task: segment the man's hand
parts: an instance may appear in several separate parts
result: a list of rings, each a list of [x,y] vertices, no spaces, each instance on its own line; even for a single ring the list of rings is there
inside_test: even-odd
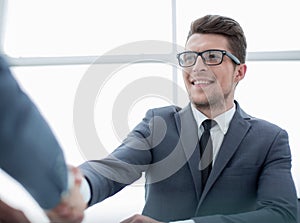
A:
[[[122,221],[121,223],[161,223],[163,222],[159,222],[153,219],[146,216],[141,215],[137,214],[127,219]]]
[[[63,197],[60,203],[54,208],[49,211],[45,212],[51,221],[52,222],[78,223],[82,222],[82,221],[84,217],[84,211],[86,207],[86,205],[80,192],[80,188],[82,180],[82,175],[79,170],[78,168],[73,167],[69,167],[71,173],[73,174],[74,178],[74,184],[67,195]]]
[[[0,222],[3,223],[20,223],[18,222],[26,223],[30,223],[30,222],[21,210],[16,209],[10,206],[1,200],[0,201]]]

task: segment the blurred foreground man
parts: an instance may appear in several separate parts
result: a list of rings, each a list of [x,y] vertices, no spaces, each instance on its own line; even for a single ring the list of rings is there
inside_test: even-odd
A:
[[[20,88],[16,81],[13,77],[5,61],[0,56],[0,162],[0,168],[23,185],[37,202],[46,212],[47,216],[54,222],[67,222],[74,223],[81,222],[84,216],[84,210],[86,206],[80,191],[82,176],[78,168],[73,167],[67,168],[61,148],[47,124],[35,106],[24,92]],[[6,222],[8,223],[17,222],[30,222],[22,211],[15,209],[4,202],[0,199],[0,223]]]

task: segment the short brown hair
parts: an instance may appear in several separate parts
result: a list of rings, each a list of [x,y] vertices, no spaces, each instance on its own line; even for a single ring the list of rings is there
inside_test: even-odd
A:
[[[246,57],[246,51],[247,45],[245,36],[243,31],[239,23],[234,20],[230,18],[218,15],[207,15],[194,21],[191,25],[190,30],[188,34],[187,41],[190,37],[190,36],[196,33],[209,34],[209,33],[216,34],[224,35],[227,39],[229,44],[229,48],[235,56],[239,59],[241,63],[245,63]]]

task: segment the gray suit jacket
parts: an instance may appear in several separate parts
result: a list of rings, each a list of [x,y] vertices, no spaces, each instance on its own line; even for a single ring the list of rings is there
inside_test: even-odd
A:
[[[0,150],[0,167],[6,172],[22,184],[37,201],[42,208],[49,209],[58,204],[61,198],[61,193],[67,189],[67,171],[62,150],[59,145],[47,124],[35,106],[23,91],[22,91],[13,77],[4,60],[0,56]]]
[[[231,223],[235,222],[256,223],[285,223],[296,222],[297,212],[297,197],[291,173],[291,156],[287,133],[277,126],[262,120],[248,116],[236,102],[236,111],[224,139],[205,188],[201,188],[201,173],[199,169],[199,152],[197,128],[190,106],[181,109],[173,106],[149,110],[143,120],[128,136],[121,146],[105,159],[86,162],[80,166],[92,188],[92,197],[90,205],[94,204],[114,194],[127,185],[135,181],[145,170],[146,182],[145,186],[146,192],[143,214],[164,222],[177,220],[192,219],[200,223]]]

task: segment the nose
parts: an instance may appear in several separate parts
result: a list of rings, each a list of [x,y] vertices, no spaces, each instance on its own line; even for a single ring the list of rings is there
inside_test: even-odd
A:
[[[207,66],[204,62],[201,56],[199,55],[196,60],[196,63],[194,65],[192,69],[194,73],[195,72],[203,71],[207,70]]]

